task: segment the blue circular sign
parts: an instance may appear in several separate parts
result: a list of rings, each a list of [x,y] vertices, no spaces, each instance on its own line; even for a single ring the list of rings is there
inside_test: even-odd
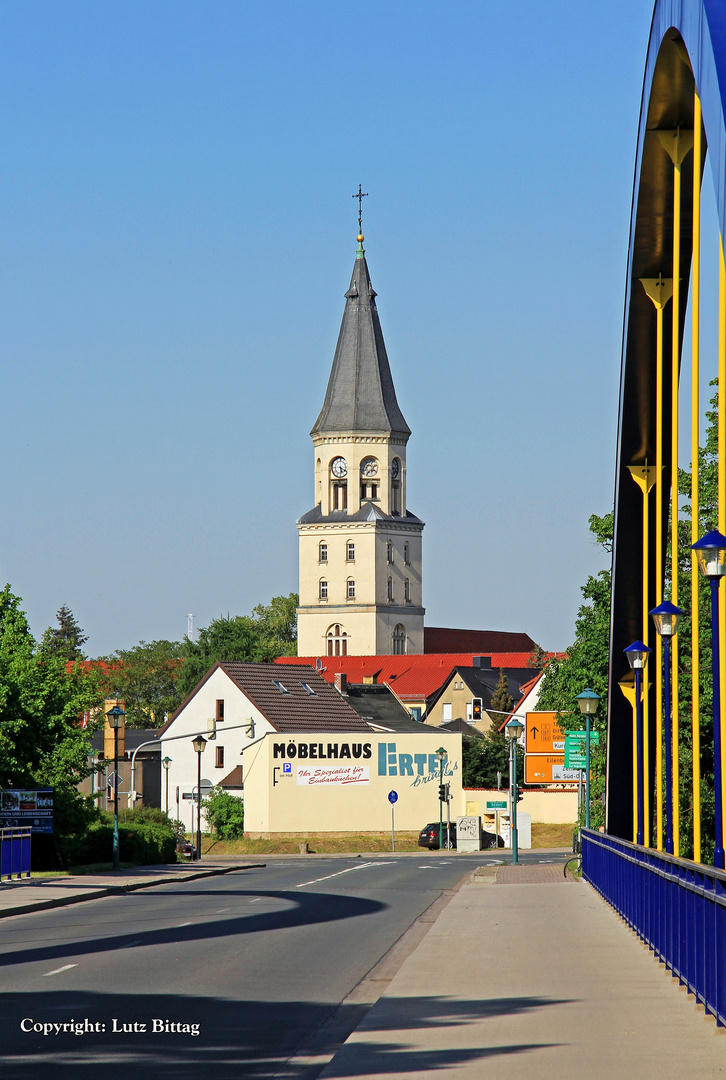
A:
[[[398,796],[397,791],[393,790],[388,793],[388,799],[391,804],[393,804],[398,800]]]

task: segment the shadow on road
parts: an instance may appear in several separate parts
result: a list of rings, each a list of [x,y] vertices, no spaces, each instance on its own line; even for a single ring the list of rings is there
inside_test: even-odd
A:
[[[240,1078],[313,1077],[322,1065],[288,1060],[300,1051],[318,1055],[330,1054],[362,1018],[361,1007],[323,1003],[233,1000],[211,997],[195,998],[178,995],[121,995],[74,992],[46,992],[0,995],[0,1020],[3,1032],[0,1067],[3,1080],[115,1080],[132,1076],[141,1080],[236,1080]],[[491,1030],[491,1044],[464,1048],[424,1050],[404,1038],[407,1031],[467,1025],[566,1003],[556,999],[539,997],[481,1000],[424,997],[412,999],[386,998],[386,1009],[373,1009],[365,1019],[364,1031],[397,1031],[392,1041],[357,1048],[345,1047],[331,1068],[335,1077],[381,1076],[396,1072],[420,1074],[498,1056],[535,1052],[555,1044],[522,1043],[496,1046],[496,1025],[484,1025],[483,1036]],[[82,1026],[105,1025],[105,1031],[47,1033],[20,1030],[23,1025],[74,1022]],[[199,1035],[165,1030],[169,1024],[199,1024]],[[114,1025],[146,1025],[146,1030],[112,1031]]]

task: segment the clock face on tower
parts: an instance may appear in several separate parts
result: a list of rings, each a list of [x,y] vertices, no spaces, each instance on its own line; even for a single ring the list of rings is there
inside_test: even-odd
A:
[[[361,463],[361,473],[364,477],[368,478],[376,476],[378,471],[378,462],[373,458],[366,458]]]
[[[394,480],[398,478],[400,469],[400,465],[398,459],[394,459],[391,465],[391,475]]]
[[[331,471],[336,478],[344,478],[347,474],[347,463],[344,457],[337,457],[332,462],[331,467]]]

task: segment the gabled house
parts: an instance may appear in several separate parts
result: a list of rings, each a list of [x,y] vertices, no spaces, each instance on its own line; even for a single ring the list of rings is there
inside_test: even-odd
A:
[[[499,682],[501,669],[507,677],[509,693],[516,701],[522,699],[522,691],[540,672],[532,668],[509,668],[493,669],[488,657],[475,657],[472,666],[456,665],[442,685],[428,700],[424,721],[428,725],[438,727],[449,725],[458,720],[463,721],[483,734],[493,725],[498,727],[507,717],[489,712],[493,695]],[[480,704],[481,716],[475,715]]]

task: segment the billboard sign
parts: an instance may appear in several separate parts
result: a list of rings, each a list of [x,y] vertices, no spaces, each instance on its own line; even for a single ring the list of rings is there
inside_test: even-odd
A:
[[[31,826],[33,833],[53,833],[53,802],[54,790],[51,786],[40,788],[8,788],[0,790],[0,828]]]

